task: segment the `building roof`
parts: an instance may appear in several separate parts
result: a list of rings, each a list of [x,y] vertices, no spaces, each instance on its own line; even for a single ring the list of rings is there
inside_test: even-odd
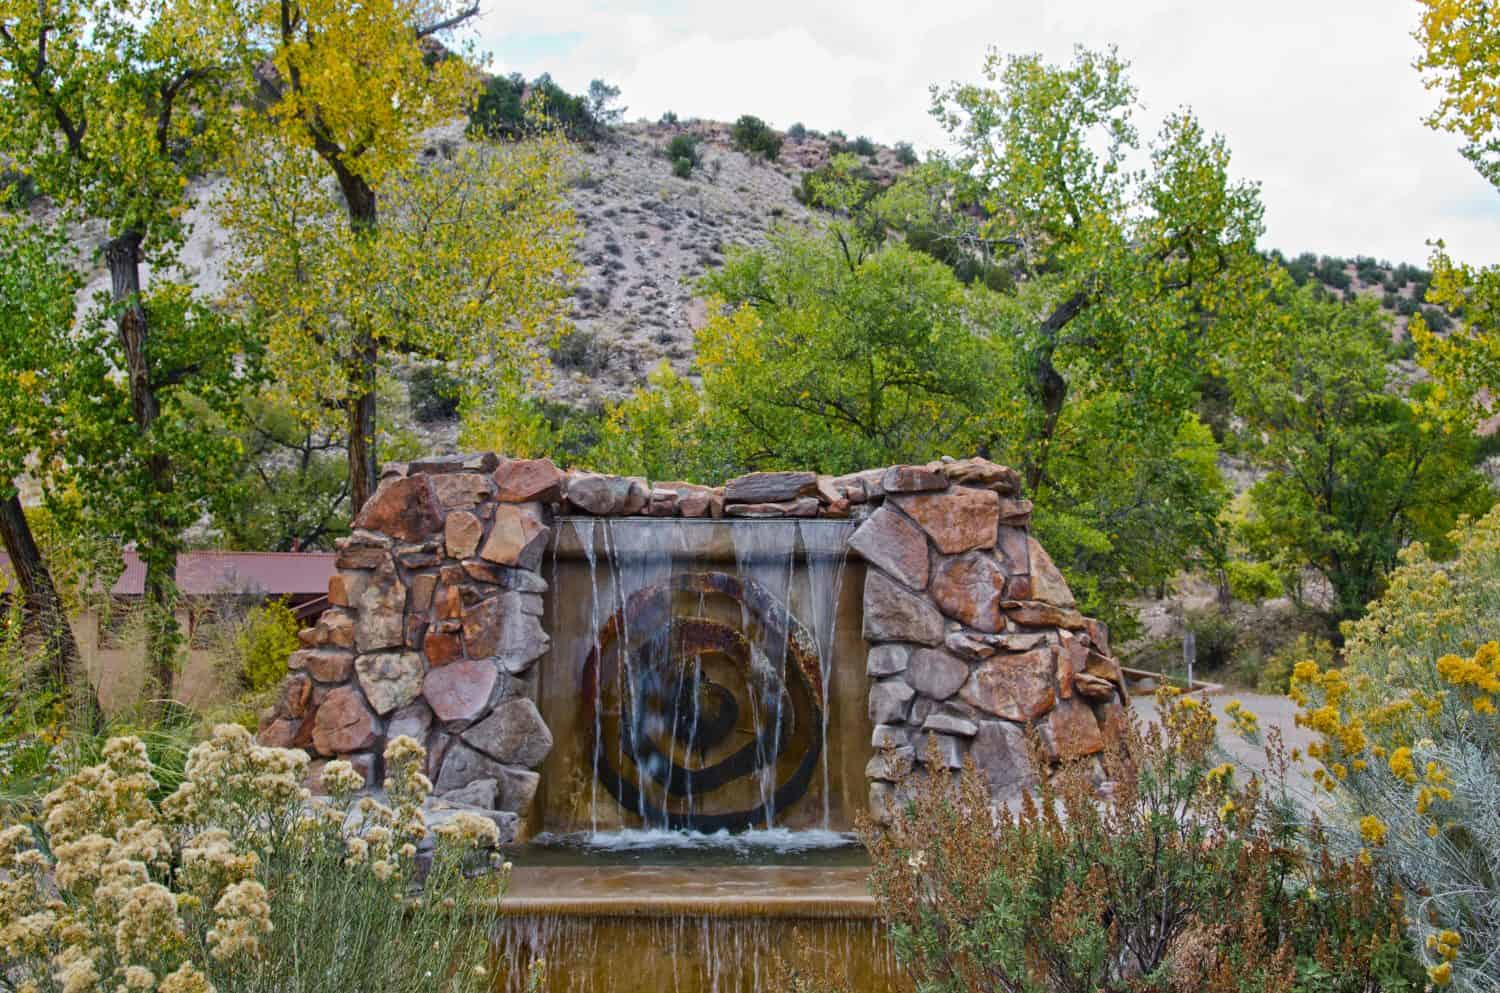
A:
[[[301,596],[326,594],[328,582],[335,570],[335,554],[330,552],[253,552],[193,551],[178,555],[175,577],[181,593],[192,596],[243,594]],[[126,550],[123,554],[125,568],[111,590],[114,596],[141,596],[144,592],[145,567],[134,550]],[[12,575],[8,556],[0,552],[0,572],[8,578]]]

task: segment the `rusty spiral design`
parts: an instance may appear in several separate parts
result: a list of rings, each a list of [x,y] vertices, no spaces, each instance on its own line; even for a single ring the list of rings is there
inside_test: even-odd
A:
[[[701,830],[742,830],[768,823],[776,811],[786,809],[807,793],[821,756],[824,692],[815,641],[785,605],[754,580],[718,572],[689,572],[635,592],[601,627],[584,665],[584,703],[592,757],[599,781],[625,810],[640,814],[648,825]],[[792,771],[756,806],[717,810],[716,793],[779,764],[785,749],[795,743],[802,751]],[[717,595],[738,603],[746,622],[741,628],[709,617],[680,615],[673,608],[677,594]],[[698,660],[710,654],[726,659],[741,682],[730,687],[705,675]],[[618,717],[606,728],[595,709],[612,680],[619,707]],[[751,739],[734,748],[730,738],[752,717]],[[602,671],[611,647],[618,647],[613,673]],[[690,767],[676,759],[696,755],[699,763]]]

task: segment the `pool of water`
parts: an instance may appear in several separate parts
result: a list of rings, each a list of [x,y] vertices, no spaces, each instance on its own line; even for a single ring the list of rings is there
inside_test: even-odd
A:
[[[822,830],[794,830],[774,828],[754,831],[704,833],[684,830],[634,829],[607,832],[553,833],[538,835],[527,844],[514,849],[510,855],[518,865],[553,867],[615,865],[668,866],[782,866],[867,867],[868,855],[854,834]]]

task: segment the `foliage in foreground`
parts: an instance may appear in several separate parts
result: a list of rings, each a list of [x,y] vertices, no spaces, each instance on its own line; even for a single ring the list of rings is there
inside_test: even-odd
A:
[[[1500,722],[1495,713],[1500,684],[1500,511],[1454,532],[1458,553],[1451,562],[1434,561],[1420,544],[1406,550],[1386,592],[1350,630],[1343,669],[1302,661],[1293,672],[1292,694],[1305,708],[1299,719],[1323,736],[1313,751],[1321,765],[1316,778],[1345,810],[1344,829],[1350,844],[1364,845],[1375,863],[1413,893],[1412,925],[1435,984],[1477,993],[1500,991],[1500,776]]]
[[[395,738],[387,748],[386,805],[370,797],[352,800],[363,779],[345,762],[330,762],[322,775],[333,802],[307,803],[304,753],[260,747],[237,725],[222,725],[190,754],[185,782],[158,803],[145,746],[133,737],[111,739],[100,764],[79,771],[46,797],[43,824],[15,824],[0,830],[0,949],[9,968],[0,977],[0,989],[22,993],[84,993],[98,989],[168,993],[359,990],[474,992],[490,988],[487,931],[498,890],[466,877],[466,870],[488,865],[481,850],[497,839],[493,822],[464,814],[435,831],[426,875],[418,848],[430,836],[420,810],[431,785],[421,773],[423,750],[412,738]]]
[[[992,814],[988,788],[972,766],[957,777],[923,784],[886,833],[867,829],[876,898],[893,934],[898,958],[923,993],[1092,993],[1096,991],[1254,993],[1266,991],[1400,991],[1421,989],[1422,972],[1407,946],[1401,923],[1402,896],[1383,885],[1369,861],[1336,857],[1316,827],[1304,835],[1293,823],[1286,801],[1255,779],[1237,789],[1229,765],[1212,765],[1215,719],[1204,704],[1180,697],[1163,709],[1161,725],[1117,724],[1103,765],[1113,790],[1101,801],[1086,764],[1063,768],[1014,814]],[[1271,753],[1284,773],[1285,763],[1274,740]]]

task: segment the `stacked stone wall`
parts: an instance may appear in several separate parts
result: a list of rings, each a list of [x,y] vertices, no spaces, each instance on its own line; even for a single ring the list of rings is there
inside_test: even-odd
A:
[[[536,705],[537,667],[551,643],[542,621],[547,582],[540,571],[556,515],[762,519],[832,517],[858,520],[849,548],[867,563],[863,610],[869,715],[876,725],[867,772],[872,813],[887,813],[899,774],[935,746],[940,763],[955,767],[971,754],[998,794],[1024,786],[1028,775],[1027,742],[1034,732],[1053,760],[1075,759],[1102,750],[1101,726],[1126,696],[1103,626],[1080,615],[1064,580],[1029,530],[1031,507],[1013,470],[979,459],[885,468],[835,477],[805,472],[752,473],[716,487],[560,470],[547,459],[515,460],[483,454],[391,465],[339,548],[327,611],[300,638],[277,702],[262,718],[260,737],[267,744],[308,749],[314,785],[328,759],[348,759],[372,785],[382,780],[381,751],[398,734],[424,742],[439,806],[484,811],[512,836],[531,806],[553,737]]]

